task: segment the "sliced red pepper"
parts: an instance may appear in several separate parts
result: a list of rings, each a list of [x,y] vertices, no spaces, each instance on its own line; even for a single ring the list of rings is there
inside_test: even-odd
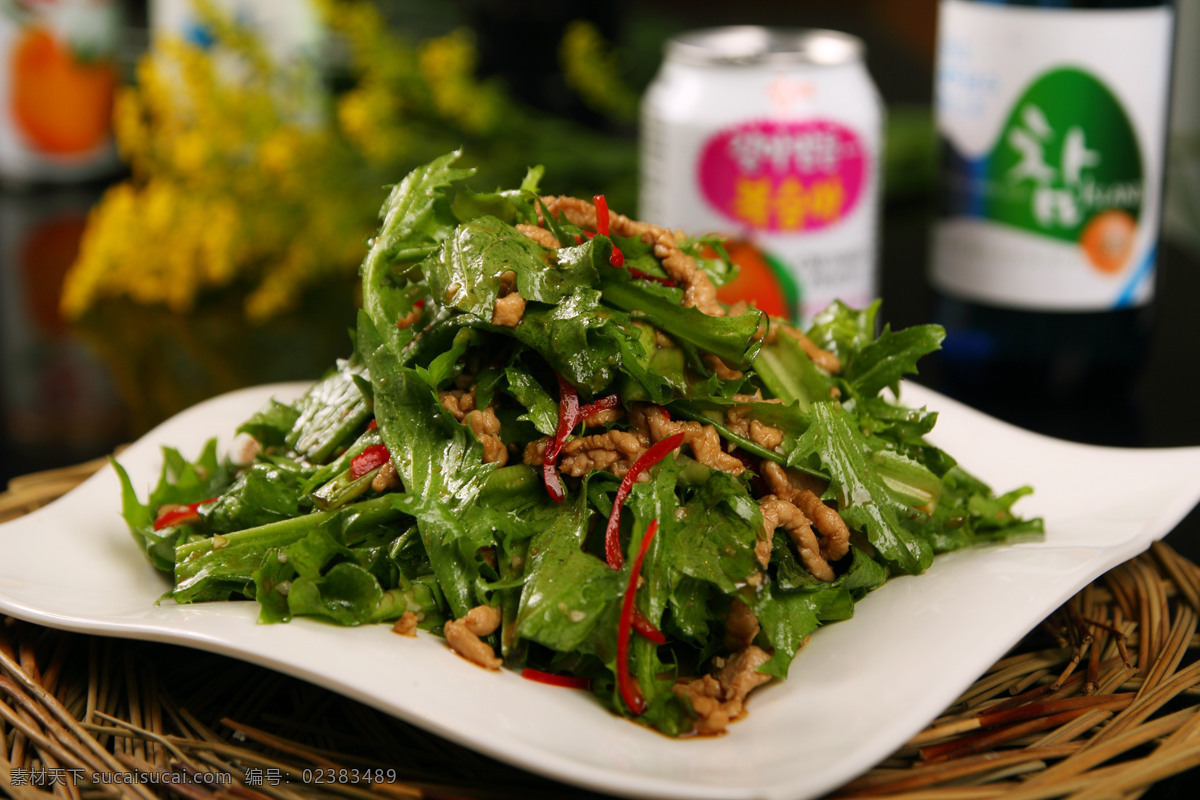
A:
[[[379,468],[390,460],[390,453],[385,444],[375,444],[367,447],[350,461],[350,475],[352,479],[356,480]]]
[[[635,607],[633,613],[632,628],[645,638],[657,645],[665,644],[667,640],[665,635],[638,609]]]
[[[176,507],[164,512],[157,517],[153,525],[155,531],[168,527],[197,522],[200,518],[198,510],[200,506],[217,501],[217,496],[193,503]]]
[[[606,562],[614,569],[620,569],[625,561],[621,551],[619,537],[620,516],[625,501],[633,484],[641,474],[664,458],[666,454],[681,446],[685,435],[681,432],[658,441],[637,459],[623,478],[617,492],[606,528],[605,543]]]
[[[676,282],[668,278],[654,275],[633,267],[629,267],[628,270],[633,277],[653,281],[672,288],[677,286]]]
[[[520,674],[524,678],[546,684],[568,688],[587,689],[591,688],[591,680],[584,677],[556,674],[529,667],[525,667]]]
[[[566,496],[557,468],[557,459],[567,438],[577,423],[579,410],[579,397],[573,386],[560,375],[556,375],[560,391],[560,403],[559,418],[555,436],[545,451],[543,458],[543,479],[549,495],[556,502],[561,502]]]
[[[592,403],[580,407],[578,411],[578,417],[580,421],[584,420],[600,411],[613,409],[619,407],[621,403],[620,395],[614,394],[599,399]]]
[[[596,194],[593,199],[596,212],[596,234],[610,236],[610,215],[605,196],[601,194]],[[610,256],[610,265],[617,268],[624,267],[624,255],[614,242],[612,254]]]
[[[605,196],[604,194],[596,194],[593,199],[596,213],[596,233],[609,236],[610,215]]]
[[[372,418],[367,427],[367,430],[373,430],[378,427],[377,420],[374,418]]]
[[[629,640],[633,626],[636,591],[644,558],[649,546],[657,531],[659,521],[655,518],[649,524],[633,562],[622,603],[617,632],[617,675],[619,691],[626,705],[635,716],[644,712],[646,707],[645,701],[639,687],[633,680],[629,672],[628,659]]]
[[[566,496],[557,468],[557,461],[566,440],[581,421],[599,411],[618,407],[621,403],[621,397],[615,394],[607,396],[584,406],[580,406],[578,395],[573,386],[560,375],[556,375],[560,391],[560,403],[559,416],[555,437],[547,447],[543,456],[543,478],[549,495],[558,503]]]

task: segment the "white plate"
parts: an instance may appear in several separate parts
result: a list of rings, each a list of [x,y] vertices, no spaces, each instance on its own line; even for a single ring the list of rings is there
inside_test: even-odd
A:
[[[913,384],[904,387],[904,400],[942,412],[932,439],[1000,492],[1028,483],[1037,491],[1016,506],[1023,515],[1045,517],[1045,540],[959,551],[939,558],[925,575],[893,580],[858,604],[855,619],[821,629],[794,660],[788,681],[768,686],[751,697],[749,716],[718,738],[675,741],[607,713],[584,692],[536,684],[511,672],[489,673],[454,656],[435,637],[403,638],[384,625],[347,629],[305,619],[279,625],[257,625],[255,604],[155,605],[168,583],[144,561],[120,517],[120,491],[115,473],[106,468],[57,502],[0,528],[0,610],[35,623],[68,630],[181,644],[261,664],[342,693],[493,757],[559,780],[614,794],[663,798],[763,798],[793,800],[818,796],[864,773],[927,724],[1030,629],[1087,583],[1168,533],[1200,499],[1200,448],[1125,450],[1069,444],[1013,428]],[[290,400],[306,387],[288,384],[242,390],[198,405],[161,425],[120,456],[142,496],[158,477],[161,444],[174,445],[190,458],[211,435],[227,443],[236,427],[273,395]]]

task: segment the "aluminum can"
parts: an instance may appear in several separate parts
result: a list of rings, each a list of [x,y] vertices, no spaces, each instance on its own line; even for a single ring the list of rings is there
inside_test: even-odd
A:
[[[806,323],[836,298],[855,308],[869,304],[878,292],[877,250],[884,109],[864,62],[864,45],[858,38],[836,31],[736,26],[696,30],[667,41],[662,66],[641,102],[639,213],[642,219],[693,235],[712,233],[750,242],[773,264],[791,316]]]

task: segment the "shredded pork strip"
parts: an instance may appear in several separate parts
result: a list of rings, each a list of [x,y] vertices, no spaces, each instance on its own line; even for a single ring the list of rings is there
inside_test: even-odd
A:
[[[821,536],[821,554],[829,561],[837,561],[849,553],[850,530],[836,510],[819,498],[826,488],[822,481],[794,470],[785,468],[772,461],[764,460],[760,469],[765,480],[772,493],[797,506],[816,526]]]
[[[748,417],[752,410],[749,405],[739,405],[728,409],[726,413],[726,424],[728,428],[738,435],[748,439],[769,450],[773,450],[783,443],[784,434],[782,429],[767,425],[756,419]]]
[[[703,425],[699,422],[690,420],[682,421],[672,420],[666,410],[657,405],[634,406],[629,417],[634,426],[653,443],[680,433],[684,434],[683,444],[690,447],[695,458],[706,466],[737,476],[746,470],[745,464],[738,458],[724,451],[718,432],[713,425]]]
[[[789,325],[779,325],[771,328],[772,331],[779,330],[796,340],[802,349],[817,366],[832,374],[840,373],[841,363],[837,355],[820,347],[806,335],[798,329]]]
[[[770,676],[757,670],[770,659],[770,654],[756,646],[750,645],[724,661],[715,674],[676,683],[671,690],[688,701],[696,715],[693,729],[697,734],[712,735],[722,733],[728,725],[745,714],[745,700],[750,692],[770,680]]]
[[[802,565],[818,580],[829,582],[835,578],[834,571],[822,553],[820,545],[811,527],[811,522],[801,509],[792,503],[773,495],[767,495],[758,502],[764,523],[763,536],[756,547],[756,554],[761,564],[765,567],[769,561],[774,531],[781,526],[788,534],[796,548]]]
[[[496,656],[492,646],[483,641],[481,637],[489,635],[498,628],[501,620],[499,610],[494,607],[482,605],[471,609],[461,619],[447,621],[444,626],[444,635],[451,649],[469,661],[490,670],[499,670],[502,660]]]
[[[419,620],[418,615],[412,611],[405,611],[395,623],[393,627],[393,632],[403,636],[414,637],[417,635],[417,631]]]
[[[507,447],[499,436],[500,430],[500,423],[492,406],[488,407],[482,410],[477,409],[470,412],[465,416],[465,421],[484,448],[483,463],[495,463],[499,466],[503,466],[507,463],[508,453]]]
[[[439,400],[444,408],[458,421],[467,425],[484,448],[483,463],[497,463],[501,467],[507,463],[508,455],[507,447],[500,437],[500,423],[492,405],[480,410],[476,406],[476,386],[471,386],[470,390],[456,389],[439,392]]]
[[[741,650],[750,646],[761,629],[760,624],[753,612],[743,601],[735,597],[731,603],[726,619],[726,623],[724,638],[724,644],[727,650],[734,651]]]
[[[475,389],[473,385],[467,392],[462,389],[456,389],[439,392],[439,400],[441,404],[457,421],[462,422],[468,413],[475,410]]]
[[[559,470],[573,477],[580,477],[593,470],[608,470],[619,478],[624,477],[632,465],[650,447],[650,442],[639,433],[616,430],[580,437],[567,442],[563,447]]]

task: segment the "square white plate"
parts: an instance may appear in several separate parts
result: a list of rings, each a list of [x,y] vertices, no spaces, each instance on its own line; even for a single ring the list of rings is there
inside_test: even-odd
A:
[[[924,576],[896,578],[860,602],[854,619],[820,629],[792,663],[789,680],[764,687],[751,697],[748,716],[719,738],[673,740],[611,715],[584,692],[532,683],[511,672],[489,673],[456,657],[434,636],[398,637],[385,625],[348,629],[303,619],[280,625],[260,625],[254,603],[154,604],[169,584],[145,562],[120,516],[120,489],[114,470],[106,468],[51,505],[0,527],[0,611],[35,623],[73,631],[175,643],[255,662],[342,693],[488,755],[559,780],[613,794],[662,798],[756,798],[799,800],[827,793],[874,766],[935,717],[1028,631],[1095,577],[1139,553],[1171,530],[1200,499],[1200,448],[1128,450],[1065,443],[1008,426],[912,383],[902,389],[905,403],[941,412],[931,439],[999,492],[1030,483],[1036,492],[1016,505],[1019,514],[1045,518],[1045,540],[976,548],[941,556]],[[176,446],[189,458],[214,434],[227,445],[235,429],[272,395],[288,401],[307,386],[283,384],[248,389],[215,398],[170,419],[123,452],[120,459],[143,497],[159,476],[162,445]]]

